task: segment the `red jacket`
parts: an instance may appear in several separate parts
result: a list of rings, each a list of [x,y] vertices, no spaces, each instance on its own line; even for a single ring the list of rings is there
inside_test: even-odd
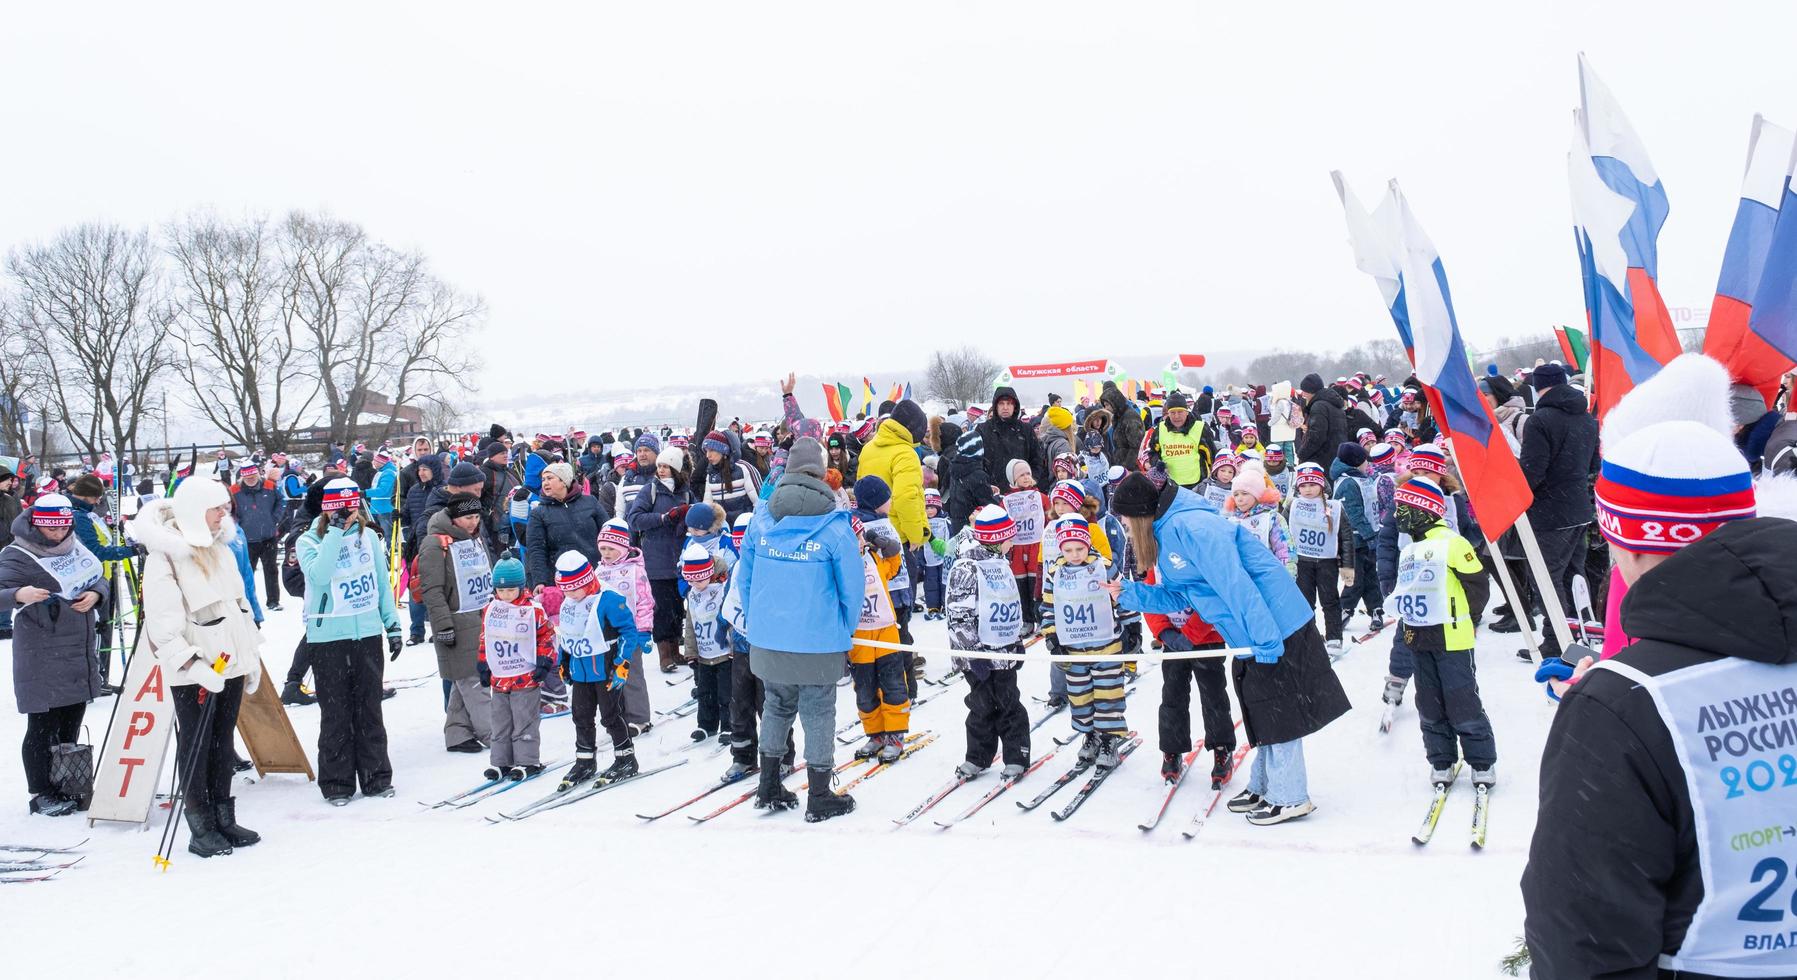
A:
[[[541,606],[533,603],[531,595],[528,591],[522,591],[519,597],[512,601],[510,605],[534,605],[537,627],[536,632],[537,660],[540,666],[545,661],[553,666],[555,661],[554,650],[555,628]],[[529,672],[515,677],[507,678],[494,677],[491,682],[493,690],[503,692],[534,689],[539,686]],[[477,655],[479,664],[486,664],[485,617],[483,613],[481,637]],[[496,603],[502,601],[495,598],[491,602]]]
[[[1221,644],[1225,642],[1216,629],[1205,621],[1189,608],[1184,614],[1186,618],[1183,626],[1179,627],[1180,631],[1194,647]],[[1153,637],[1158,638],[1163,631],[1174,628],[1172,620],[1167,614],[1144,613],[1144,619],[1147,627]],[[1147,571],[1145,580],[1147,584],[1155,584],[1155,573],[1152,568]]]

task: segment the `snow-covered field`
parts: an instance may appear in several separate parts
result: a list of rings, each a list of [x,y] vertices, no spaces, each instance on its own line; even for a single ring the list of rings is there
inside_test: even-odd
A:
[[[151,866],[164,811],[146,829],[30,816],[18,763],[0,764],[0,842],[66,844],[91,836],[84,863],[49,882],[0,887],[6,976],[75,967],[79,976],[504,976],[576,970],[593,976],[818,977],[1491,977],[1521,931],[1520,878],[1534,821],[1538,761],[1552,709],[1515,655],[1516,636],[1480,635],[1481,686],[1501,753],[1489,845],[1482,853],[1467,846],[1471,796],[1462,782],[1429,848],[1409,842],[1430,796],[1414,711],[1408,699],[1390,736],[1377,731],[1390,630],[1350,652],[1337,667],[1356,708],[1305,745],[1316,814],[1278,827],[1256,828],[1220,807],[1194,841],[1179,832],[1211,794],[1201,773],[1186,782],[1157,831],[1137,830],[1163,797],[1154,735],[1161,675],[1150,669],[1130,699],[1128,714],[1146,744],[1066,823],[1016,808],[1065,768],[1072,746],[971,820],[944,832],[931,819],[958,813],[992,782],[986,775],[907,828],[891,823],[945,781],[964,744],[959,688],[918,709],[912,729],[938,732],[939,741],[854,791],[860,808],[844,819],[808,826],[797,812],[766,816],[745,805],[703,826],[676,815],[648,824],[636,817],[697,793],[727,765],[727,756],[688,748],[689,718],[661,723],[639,743],[644,766],[685,757],[692,763],[521,823],[493,825],[481,818],[549,792],[548,777],[461,811],[420,807],[476,784],[486,758],[444,752],[439,685],[406,688],[385,705],[398,796],[332,809],[303,777],[238,778],[239,819],[264,838],[262,844],[207,861],[186,853],[184,830],[168,872]],[[265,659],[278,685],[301,627],[292,605],[267,623]],[[566,717],[544,721],[546,760],[571,755],[572,727]],[[414,677],[435,668],[430,646],[417,646],[388,668],[390,677]],[[289,709],[309,754],[316,746],[317,708]],[[1069,730],[1063,714],[1035,733],[1038,756]],[[689,694],[650,677],[657,709],[673,708]],[[0,715],[0,743],[18,744],[24,716]],[[1025,668],[1025,692],[1046,695],[1046,664]],[[87,722],[97,743],[113,702],[90,705]],[[916,623],[919,644],[944,645],[943,624]],[[839,694],[838,724],[852,717],[852,692]],[[940,677],[948,664],[932,657],[925,674]],[[196,950],[209,940],[223,956]]]

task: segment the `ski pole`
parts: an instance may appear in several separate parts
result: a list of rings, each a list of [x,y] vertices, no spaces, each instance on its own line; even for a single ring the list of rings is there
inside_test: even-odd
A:
[[[181,791],[171,804],[169,817],[164,830],[157,854],[152,862],[165,873],[170,864],[174,840],[177,834],[176,823],[185,808],[186,799],[191,790],[197,756],[209,730],[217,699],[208,691],[202,688],[198,695],[204,703],[194,739],[187,752],[185,762],[178,770],[178,777],[181,781]]]

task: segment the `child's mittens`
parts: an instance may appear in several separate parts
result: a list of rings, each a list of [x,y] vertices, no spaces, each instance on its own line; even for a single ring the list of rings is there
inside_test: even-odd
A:
[[[480,684],[483,688],[490,688],[492,678],[489,666],[484,662],[477,662],[477,668]]]
[[[608,690],[615,691],[621,689],[627,682],[630,669],[630,660],[626,657],[620,657],[614,666],[611,678],[607,685]]]
[[[544,683],[549,674],[554,668],[554,664],[550,657],[538,656],[531,676],[533,683],[540,685]]]

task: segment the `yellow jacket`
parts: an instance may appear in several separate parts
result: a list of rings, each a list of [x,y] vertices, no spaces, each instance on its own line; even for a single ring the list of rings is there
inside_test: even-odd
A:
[[[905,558],[902,551],[888,558],[883,558],[876,554],[872,556],[883,590],[898,572]],[[862,664],[873,663],[881,657],[897,652],[888,649],[855,644],[850,648],[849,663]],[[897,623],[888,626],[865,630],[857,629],[852,636],[858,639],[869,639],[892,643],[901,642]],[[885,594],[885,602],[891,603],[890,591]]]
[[[927,520],[923,498],[923,484],[919,459],[907,430],[897,422],[887,419],[881,423],[874,437],[862,450],[858,458],[857,477],[876,476],[886,482],[892,494],[890,518],[906,548],[918,547],[926,540]]]

